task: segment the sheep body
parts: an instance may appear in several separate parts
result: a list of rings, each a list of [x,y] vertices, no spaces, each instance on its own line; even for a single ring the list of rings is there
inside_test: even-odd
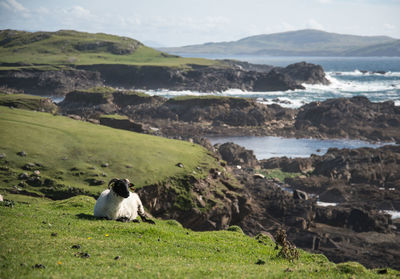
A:
[[[100,196],[97,200],[94,209],[94,216],[99,217],[104,217],[108,219],[115,220],[121,218],[128,218],[130,222],[135,219],[140,215],[141,217],[145,215],[144,209],[141,201],[138,195],[135,193],[130,192],[129,197],[125,198],[121,197],[112,190],[107,189],[102,192]]]

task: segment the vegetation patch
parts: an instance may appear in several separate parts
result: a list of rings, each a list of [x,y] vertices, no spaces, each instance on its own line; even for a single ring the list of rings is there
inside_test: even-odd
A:
[[[280,169],[271,169],[265,170],[266,169],[259,171],[256,172],[263,174],[267,179],[277,179],[282,182],[286,180],[284,179],[290,178],[294,178],[299,176],[302,175],[301,173],[285,172]]]
[[[59,199],[81,194],[96,196],[107,186],[104,185],[90,185],[93,180],[106,182],[112,178],[129,178],[139,188],[143,186],[156,184],[174,177],[182,177],[186,174],[195,172],[198,178],[208,176],[207,169],[218,166],[216,160],[208,154],[206,150],[198,145],[183,141],[173,140],[105,127],[50,114],[32,111],[8,108],[0,106],[0,125],[2,129],[0,136],[0,151],[4,156],[0,161],[0,192],[9,194],[21,192],[48,196]],[[199,171],[197,167],[203,164],[207,166]],[[177,167],[177,163],[182,163],[184,168]],[[26,165],[32,166],[28,170],[24,169]],[[34,171],[40,171],[35,177]],[[24,156],[17,155],[23,151]]]
[[[141,65],[178,67],[190,67],[191,64],[208,66],[221,64],[220,62],[213,60],[198,58],[185,58],[164,53],[145,46],[136,40],[130,38],[98,33],[94,34],[69,30],[62,30],[55,32],[29,32],[10,30],[2,30],[0,33],[0,64],[3,64],[0,70],[5,70],[29,68],[32,69],[52,66],[52,69],[56,69],[60,66],[69,66],[103,64],[119,64],[143,66]]]
[[[144,223],[124,223],[93,218],[94,199],[84,196],[78,196],[64,201],[49,201],[36,198],[23,202],[14,202],[14,206],[0,206],[0,267],[0,278],[9,278],[155,278],[159,277],[188,278],[253,278],[271,277],[276,278],[347,278],[351,276],[358,278],[388,278],[396,276],[399,272],[389,269],[386,274],[380,275],[361,267],[362,273],[350,273],[339,265],[335,265],[322,256],[309,254],[299,249],[299,259],[293,262],[277,257],[278,251],[271,245],[266,245],[253,238],[236,232],[226,231],[196,232],[181,227],[174,222],[157,220],[155,225]]]
[[[102,118],[108,119],[123,120],[127,120],[130,118],[126,117],[128,116],[115,114],[112,114],[108,115],[103,115],[99,118],[101,119]]]
[[[6,106],[16,108],[34,110],[41,111],[45,111],[55,113],[58,109],[56,105],[52,103],[50,99],[42,97],[24,94],[2,94],[0,91],[0,106]]]

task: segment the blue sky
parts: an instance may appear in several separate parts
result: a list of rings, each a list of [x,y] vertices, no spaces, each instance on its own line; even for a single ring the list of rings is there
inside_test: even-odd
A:
[[[33,31],[55,31],[61,29],[71,29],[90,32],[101,32],[132,37],[143,42],[158,43],[164,46],[177,46],[215,41],[230,41],[253,35],[273,33],[310,28],[345,34],[370,35],[386,35],[400,39],[400,0],[273,0],[120,0],[72,0],[68,1],[52,0],[0,0],[0,29],[13,29]]]

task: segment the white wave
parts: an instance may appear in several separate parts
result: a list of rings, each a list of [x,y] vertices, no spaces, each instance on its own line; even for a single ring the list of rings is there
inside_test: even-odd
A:
[[[353,71],[334,71],[328,72],[326,73],[332,76],[373,76],[396,77],[400,77],[400,72],[393,72],[389,71],[384,73],[382,73],[371,71],[366,71],[368,72],[363,71],[363,72],[357,69]]]
[[[334,203],[324,202],[318,201],[315,203],[319,206],[324,207],[333,206],[337,206],[338,204],[339,203]]]
[[[303,84],[306,90],[327,91],[336,93],[340,93],[369,92],[378,92],[385,91],[396,90],[400,89],[400,80],[383,80],[364,81],[346,80],[342,80],[334,77],[329,74],[325,75],[330,82],[330,85],[312,84]]]

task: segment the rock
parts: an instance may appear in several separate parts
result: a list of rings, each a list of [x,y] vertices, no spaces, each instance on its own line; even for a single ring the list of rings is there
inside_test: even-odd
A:
[[[28,184],[34,187],[38,187],[42,186],[42,182],[40,178],[41,177],[32,176],[30,177],[25,181],[28,183]]]
[[[70,248],[75,249],[81,249],[81,245],[77,244],[75,244]]]
[[[224,160],[230,165],[239,165],[249,167],[254,167],[258,166],[258,161],[255,156],[252,150],[246,150],[245,148],[231,142],[229,143],[225,143],[217,147],[218,151],[220,154],[223,160]]]
[[[267,263],[263,260],[262,259],[258,259],[256,263],[255,264],[259,265],[263,265]]]
[[[289,76],[295,81],[300,84],[306,83],[309,84],[322,84],[326,85],[330,84],[329,80],[326,77],[323,68],[319,65],[312,64],[304,62],[301,62],[289,65],[286,68],[279,70]]]
[[[265,169],[272,169],[279,168],[283,171],[285,172],[289,172],[298,173],[296,172],[306,173],[312,170],[313,170],[312,161],[310,158],[292,158],[282,157],[278,158],[277,157],[273,158],[267,159],[260,161],[261,167]]]
[[[2,153],[0,153],[0,159],[2,159],[6,157],[6,154]]]
[[[77,256],[75,257],[85,258],[89,258],[90,256],[90,254],[86,252],[79,252],[73,255]]]
[[[100,165],[102,166],[101,167],[105,168],[110,166],[109,165],[108,163],[104,163]]]
[[[3,202],[4,200],[2,195],[0,193],[0,202]]]
[[[17,153],[18,156],[25,157],[28,155],[25,151],[21,151]]]
[[[39,176],[40,175],[40,171],[39,170],[35,170],[33,173],[34,175]]]
[[[98,186],[102,185],[106,183],[104,180],[100,180],[92,178],[91,178],[84,180],[88,182],[90,186]]]
[[[300,133],[308,137],[322,135],[326,137],[343,138],[365,138],[374,141],[393,141],[393,139],[398,138],[399,134],[400,120],[399,108],[395,106],[394,101],[389,101],[381,103],[372,103],[366,97],[359,96],[351,98],[330,99],[322,102],[313,102],[301,107],[296,118],[295,127]]]
[[[323,202],[337,203],[341,203],[346,201],[349,200],[349,194],[348,194],[351,190],[351,189],[347,187],[334,186],[329,188],[326,191],[322,192],[319,196],[319,200]]]
[[[33,268],[38,269],[44,269],[47,267],[45,265],[41,264],[35,264],[33,267]]]
[[[295,189],[297,190],[294,190],[293,195],[293,199],[304,200],[308,200],[309,198],[307,193],[303,191],[299,190]]]
[[[100,124],[103,125],[118,129],[120,129],[132,131],[140,133],[143,133],[144,131],[143,125],[136,123],[133,121],[129,119],[122,119],[106,117],[101,117],[100,120]]]
[[[32,170],[38,167],[33,163],[29,163],[25,164],[22,168],[22,169],[27,170]]]
[[[23,180],[25,180],[29,178],[29,175],[25,172],[20,174],[19,173],[18,179]]]
[[[184,168],[184,165],[181,163],[177,163],[176,166],[180,168]]]

